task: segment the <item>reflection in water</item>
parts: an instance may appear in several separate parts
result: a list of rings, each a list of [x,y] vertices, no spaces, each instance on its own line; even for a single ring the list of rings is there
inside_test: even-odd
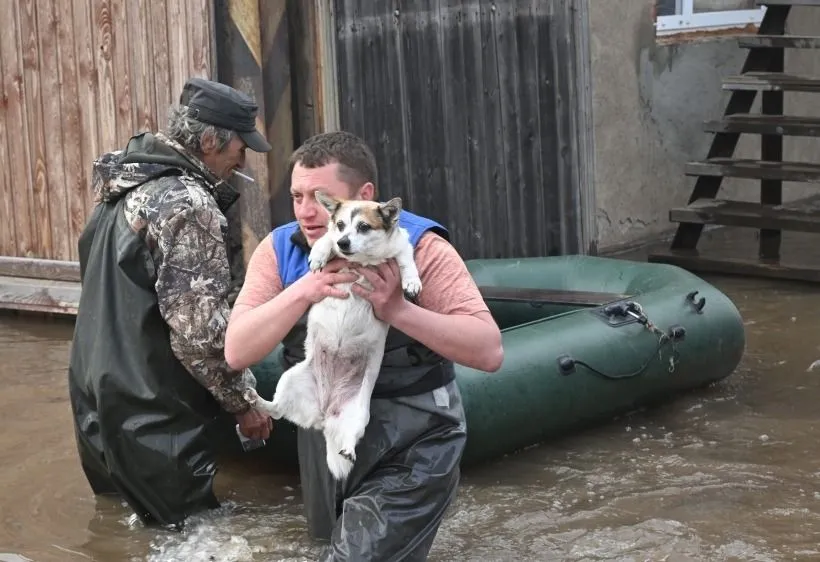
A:
[[[820,494],[815,484],[820,474],[817,447],[817,403],[820,392],[820,370],[807,370],[820,356],[817,311],[820,301],[811,288],[752,280],[727,279],[715,281],[740,307],[747,329],[748,348],[740,370],[721,384],[691,393],[659,408],[635,413],[588,432],[537,447],[467,472],[461,492],[434,545],[431,560],[491,560],[644,561],[820,559]],[[119,501],[91,496],[76,459],[64,378],[72,327],[71,322],[0,316],[0,403],[5,427],[0,437],[0,561],[225,561],[314,560],[320,548],[306,538],[298,480],[294,474],[279,474],[259,466],[224,465],[216,485],[225,504],[220,510],[192,520],[183,534],[143,527]]]

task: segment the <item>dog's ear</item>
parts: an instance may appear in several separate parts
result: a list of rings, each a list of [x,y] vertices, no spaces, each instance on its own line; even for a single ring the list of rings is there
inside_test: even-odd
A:
[[[326,209],[328,213],[332,216],[341,205],[341,201],[321,191],[316,191],[315,196],[318,202]]]
[[[386,227],[389,228],[394,226],[398,219],[402,205],[402,201],[400,197],[396,197],[388,201],[379,205],[379,212]]]

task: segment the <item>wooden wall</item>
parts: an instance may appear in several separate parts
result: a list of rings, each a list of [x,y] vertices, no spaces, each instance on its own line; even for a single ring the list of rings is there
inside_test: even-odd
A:
[[[176,101],[183,84],[190,75],[209,77],[213,69],[210,0],[4,0],[0,44],[0,213],[0,256],[24,257],[76,262],[77,240],[89,212],[92,197],[89,175],[93,159],[101,152],[120,148],[133,133],[164,126],[168,104]]]
[[[398,3],[367,0],[334,0],[340,128],[360,134],[373,148],[380,167],[380,199],[400,194],[409,210],[432,217],[449,227],[454,245],[465,258],[499,258],[584,253],[584,195],[582,129],[583,110],[578,95],[585,81],[578,76],[583,59],[576,45],[585,36],[578,28],[578,2],[571,0],[409,0]]]

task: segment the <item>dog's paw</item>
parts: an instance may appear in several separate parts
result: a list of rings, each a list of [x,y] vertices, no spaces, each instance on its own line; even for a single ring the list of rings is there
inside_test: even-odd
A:
[[[351,463],[355,463],[356,459],[355,449],[341,449],[338,454],[347,460]]]
[[[411,300],[415,300],[421,292],[422,288],[422,284],[420,279],[417,277],[403,281],[402,286],[403,292],[407,299]]]
[[[321,271],[327,264],[327,260],[323,258],[313,254],[309,255],[309,265],[310,271],[314,272]]]
[[[260,398],[257,392],[252,388],[248,388],[244,391],[243,395],[246,401],[252,406],[256,406]]]

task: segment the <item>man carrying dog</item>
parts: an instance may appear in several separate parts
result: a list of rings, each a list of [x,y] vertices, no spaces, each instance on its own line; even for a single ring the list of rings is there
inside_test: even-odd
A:
[[[239,196],[224,180],[244,164],[246,148],[263,153],[272,147],[255,129],[256,105],[249,97],[225,85],[194,77],[185,84],[178,106],[171,107],[166,133],[142,133],[131,138],[125,149],[101,155],[93,164],[96,206],[79,241],[82,291],[70,360],[68,383],[81,465],[95,494],[119,494],[144,522],[181,527],[186,515],[219,505],[211,489],[216,470],[209,435],[211,422],[221,410],[234,414],[241,431],[251,438],[268,438],[272,420],[250,408],[242,393],[256,382],[248,369],[231,369],[224,359],[224,342],[234,282],[226,247],[227,222],[224,212]]]
[[[372,291],[355,284],[352,291],[371,302],[376,316],[390,325],[383,363],[371,402],[370,422],[356,450],[356,462],[348,478],[341,483],[332,478],[325,462],[324,437],[320,431],[298,429],[299,464],[306,512],[311,536],[331,541],[323,560],[425,560],[446,511],[456,495],[460,474],[459,465],[466,440],[466,427],[461,398],[454,377],[454,362],[489,372],[499,369],[503,358],[500,332],[463,261],[447,240],[447,231],[436,222],[402,210],[398,223],[409,231],[423,288],[415,305],[404,298],[395,260],[374,268],[356,268],[373,286]],[[350,263],[337,259],[318,272],[310,273],[306,261],[311,247],[326,231],[328,214],[314,197],[319,190],[339,199],[377,199],[377,167],[372,153],[362,140],[346,132],[330,132],[314,136],[292,154],[291,194],[296,221],[276,228],[256,249],[248,266],[245,283],[233,309],[226,337],[225,355],[232,368],[241,369],[260,361],[282,342],[287,367],[303,359],[307,312],[311,305],[327,297],[353,298],[333,287],[335,283],[356,281],[358,274],[339,271]]]

